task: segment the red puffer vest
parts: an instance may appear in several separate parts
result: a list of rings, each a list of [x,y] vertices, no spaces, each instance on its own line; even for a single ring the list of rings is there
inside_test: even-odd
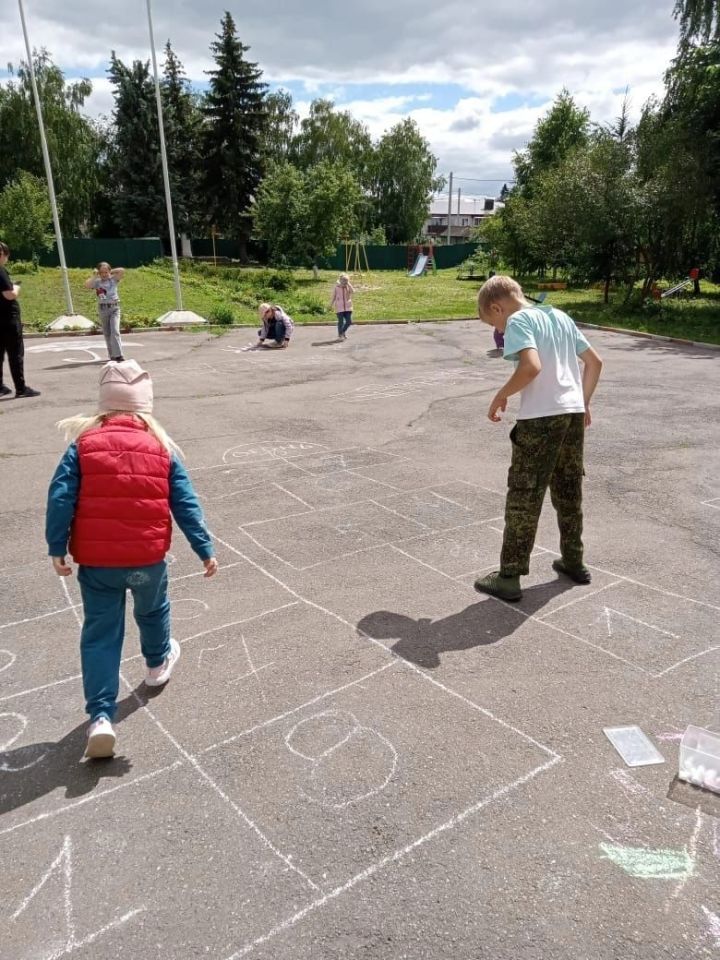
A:
[[[89,566],[115,567],[152,565],[163,560],[170,546],[172,525],[169,504],[170,455],[139,419],[125,415],[112,417],[99,426],[81,435],[78,440],[80,483],[79,495],[70,538],[70,551],[76,563]]]

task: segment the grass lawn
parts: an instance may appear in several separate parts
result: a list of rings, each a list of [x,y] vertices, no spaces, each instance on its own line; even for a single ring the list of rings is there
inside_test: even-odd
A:
[[[212,320],[224,314],[225,323],[256,324],[257,306],[263,299],[281,303],[297,323],[320,322],[334,323],[334,316],[327,306],[337,274],[322,270],[317,281],[311,271],[294,271],[290,289],[274,289],[278,277],[273,271],[202,266],[184,268],[182,278],[184,306]],[[367,323],[395,320],[449,319],[476,316],[475,300],[480,281],[458,281],[456,269],[450,269],[412,280],[402,271],[379,271],[355,277],[354,322]],[[700,299],[682,295],[637,311],[624,308],[619,293],[616,302],[604,306],[600,289],[576,289],[549,293],[547,301],[566,310],[578,321],[632,329],[710,343],[720,343],[720,287],[704,282]],[[135,325],[145,325],[175,306],[172,273],[168,264],[157,264],[128,271],[120,287],[124,319]],[[30,329],[41,329],[65,309],[60,269],[42,268],[38,273],[15,277],[22,282],[21,300],[24,324]],[[96,311],[95,294],[82,288],[89,270],[69,270],[75,309],[94,319]],[[526,288],[529,294],[534,292],[530,281]]]

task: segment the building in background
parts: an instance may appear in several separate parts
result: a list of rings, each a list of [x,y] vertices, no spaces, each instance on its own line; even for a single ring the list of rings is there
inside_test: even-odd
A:
[[[483,221],[504,207],[504,203],[496,198],[484,196],[461,196],[458,209],[458,200],[454,196],[452,204],[451,227],[451,242],[456,243],[467,242],[472,236],[474,231]],[[426,236],[438,242],[446,242],[448,230],[448,196],[440,194],[432,199],[428,218],[423,229]]]

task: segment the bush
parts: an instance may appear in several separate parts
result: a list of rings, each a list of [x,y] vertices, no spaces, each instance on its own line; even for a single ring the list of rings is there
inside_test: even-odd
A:
[[[291,271],[287,269],[276,270],[264,269],[258,271],[253,274],[246,277],[244,285],[249,288],[257,292],[268,289],[274,293],[290,291],[295,289],[296,283],[295,279]]]
[[[297,298],[296,305],[296,309],[299,314],[321,315],[326,312],[326,305],[320,298],[308,295]]]
[[[27,261],[21,260],[13,261],[10,268],[13,275],[19,275],[34,274],[38,272],[39,268],[38,263],[34,260]]]
[[[236,316],[234,310],[229,305],[221,304],[214,307],[210,313],[208,318],[211,323],[224,326],[230,326],[236,322]]]
[[[151,318],[143,314],[128,313],[121,315],[121,328],[125,330],[130,330],[138,328],[157,326],[158,322],[156,318]]]

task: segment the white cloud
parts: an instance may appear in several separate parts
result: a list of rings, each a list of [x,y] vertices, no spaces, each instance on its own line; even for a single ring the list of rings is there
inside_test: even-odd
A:
[[[671,15],[675,0],[606,0],[601,4],[591,0],[519,0],[490,11],[469,0],[449,0],[444,4],[419,7],[414,0],[370,0],[343,8],[329,0],[308,0],[291,8],[281,0],[250,0],[234,11],[240,36],[271,82],[299,84],[304,92],[297,106],[302,114],[312,96],[329,96],[368,125],[376,137],[406,114],[415,118],[440,159],[441,168],[476,176],[509,176],[512,149],[523,146],[557,91],[565,85],[598,122],[610,120],[618,113],[622,96],[612,92],[628,85],[635,114],[650,94],[662,91],[662,75],[674,53],[677,31]],[[46,46],[70,77],[104,71],[111,48],[123,59],[148,58],[147,25],[142,4],[120,4],[94,0],[90,16],[87,0],[24,0],[33,45]],[[192,81],[201,82],[211,64],[209,49],[228,0],[153,0],[156,40],[161,46],[169,36]],[[8,9],[0,36],[0,64],[25,57],[19,19]],[[93,114],[109,113],[112,101],[107,77],[96,79],[90,109]],[[455,95],[437,107],[428,88]],[[513,107],[503,110],[499,98],[512,98]],[[418,96],[413,96],[400,84],[418,87]],[[373,97],[364,91],[371,84]]]

